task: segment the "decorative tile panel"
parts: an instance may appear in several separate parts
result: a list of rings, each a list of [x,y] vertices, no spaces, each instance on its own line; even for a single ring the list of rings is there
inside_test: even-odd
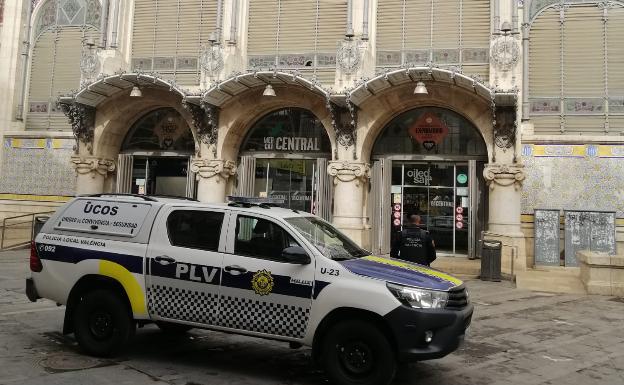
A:
[[[459,63],[459,49],[433,49],[433,61],[436,63]]]
[[[2,166],[3,172],[0,176],[0,192],[6,193],[42,195],[75,195],[75,174],[71,166],[70,159],[73,153],[73,139],[42,139],[20,138],[6,138],[2,158]]]
[[[48,111],[48,107],[49,105],[47,101],[45,102],[29,102],[29,113],[47,113]]]
[[[306,54],[289,54],[279,55],[278,62],[279,68],[289,68],[314,67],[314,53],[308,53]]]
[[[624,97],[610,97],[609,100],[609,114],[624,114]]]
[[[196,57],[179,57],[176,61],[176,68],[181,71],[186,70],[196,71],[198,67],[198,58]]]
[[[132,61],[132,70],[152,70],[152,59],[150,58],[133,58]]]
[[[462,63],[469,64],[485,64],[489,63],[489,48],[463,48],[462,51]]]
[[[384,66],[401,65],[401,51],[377,51],[376,61],[378,66]]]
[[[617,218],[624,218],[624,145],[600,145],[574,146],[573,151],[578,156],[539,156],[535,153],[541,151],[539,145],[523,145],[522,158],[525,168],[526,178],[523,185],[522,196],[522,213],[527,214],[533,214],[535,208],[567,210],[588,210],[617,211]]]
[[[153,66],[154,70],[174,70],[175,61],[175,57],[155,57],[153,60]]]
[[[604,114],[604,99],[600,98],[566,98],[564,103],[565,107],[565,112],[568,114]]]
[[[336,53],[319,53],[316,55],[317,59],[317,67],[335,67],[336,65]]]
[[[248,66],[251,68],[270,68],[275,66],[275,55],[248,55]]]
[[[530,101],[530,108],[531,114],[538,115],[545,115],[560,114],[560,98],[531,98]]]
[[[408,50],[403,52],[405,57],[404,59],[405,63],[419,65],[427,64],[430,60],[430,50]]]

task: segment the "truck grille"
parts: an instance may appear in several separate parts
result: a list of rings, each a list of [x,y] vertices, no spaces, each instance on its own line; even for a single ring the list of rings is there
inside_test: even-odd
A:
[[[460,310],[466,307],[468,303],[468,298],[466,288],[463,284],[460,286],[452,289],[448,291],[449,296],[446,308],[452,310]]]

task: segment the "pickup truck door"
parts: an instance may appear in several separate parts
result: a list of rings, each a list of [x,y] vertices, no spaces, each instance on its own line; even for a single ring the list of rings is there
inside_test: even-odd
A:
[[[311,306],[315,271],[315,261],[310,250],[306,250],[311,257],[311,264],[295,264],[284,261],[280,256],[284,247],[304,245],[297,241],[298,235],[288,232],[284,226],[268,217],[250,213],[233,213],[228,233],[228,253],[224,258],[218,321],[219,326],[238,330],[297,339],[303,338],[307,329]]]
[[[219,307],[219,296],[222,266],[229,215],[225,210],[191,207],[170,207],[160,213],[152,232],[147,254],[147,294],[148,310],[151,318],[158,320],[176,320],[215,326]]]

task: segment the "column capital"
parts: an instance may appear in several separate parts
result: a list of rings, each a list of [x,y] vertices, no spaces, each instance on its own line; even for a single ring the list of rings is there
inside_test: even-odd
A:
[[[208,179],[219,176],[225,180],[236,174],[236,163],[230,160],[216,159],[194,158],[191,163],[191,171],[197,174],[199,179]],[[217,178],[217,184],[221,179]]]
[[[71,157],[72,166],[78,175],[83,175],[90,174],[91,178],[95,178],[98,174],[105,177],[116,169],[115,163],[113,160],[94,157],[90,157],[78,156],[76,155]]]
[[[485,166],[483,173],[487,185],[492,189],[497,185],[505,187],[513,185],[516,190],[520,188],[526,176],[524,170],[524,165],[517,163],[510,164],[490,163]]]
[[[334,183],[343,182],[350,182],[355,181],[356,183],[365,182],[370,178],[370,164],[363,162],[341,161],[333,161],[329,162],[327,171],[330,176],[334,177]]]

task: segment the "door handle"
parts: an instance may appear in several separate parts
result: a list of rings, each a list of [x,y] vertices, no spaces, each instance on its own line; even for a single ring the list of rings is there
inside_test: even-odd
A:
[[[176,262],[176,260],[168,256],[164,255],[160,256],[158,256],[154,258],[156,262],[160,263],[162,265],[168,265]]]
[[[238,273],[235,275],[242,274],[243,274],[247,272],[247,269],[237,265],[235,265],[225,266],[224,270],[232,275],[234,271],[235,272]]]

